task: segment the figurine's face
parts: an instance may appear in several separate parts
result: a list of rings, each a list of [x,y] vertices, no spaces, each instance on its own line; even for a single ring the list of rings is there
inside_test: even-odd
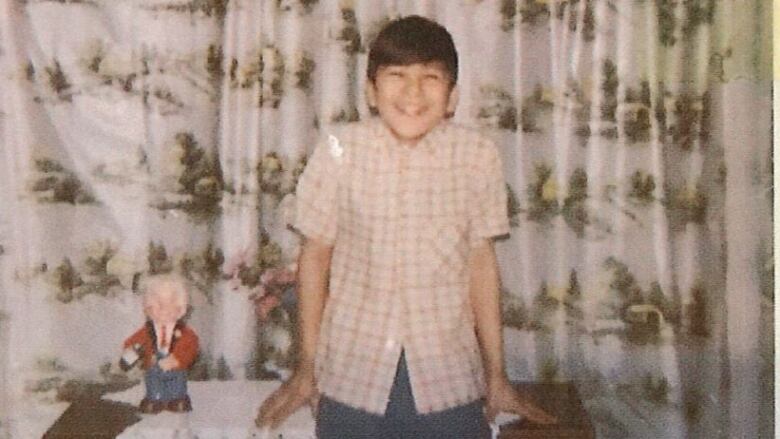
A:
[[[145,311],[148,317],[155,322],[165,324],[172,324],[184,316],[186,309],[186,305],[174,294],[167,290],[163,289],[149,299],[145,305]]]

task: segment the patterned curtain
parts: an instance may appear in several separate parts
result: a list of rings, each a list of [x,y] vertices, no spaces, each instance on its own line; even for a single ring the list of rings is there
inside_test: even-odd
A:
[[[506,362],[512,379],[575,381],[601,438],[766,437],[773,436],[773,291],[771,102],[771,2],[718,0],[4,0],[0,10],[0,407],[0,435],[17,437],[21,407],[55,404],[78,382],[110,384],[118,379],[107,365],[117,359],[122,340],[144,321],[136,285],[144,274],[176,271],[193,284],[191,321],[204,345],[191,379],[257,379],[286,374],[292,314],[285,311],[288,293],[271,296],[273,269],[294,270],[298,237],[286,227],[296,181],[319,133],[334,125],[371,118],[363,97],[368,44],[386,21],[416,13],[436,19],[452,32],[461,57],[457,122],[486,128],[500,143],[510,196],[511,237],[498,244],[503,284]]]

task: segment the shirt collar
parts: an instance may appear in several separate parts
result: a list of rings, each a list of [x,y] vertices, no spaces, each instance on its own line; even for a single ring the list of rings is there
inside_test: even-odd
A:
[[[159,324],[152,322],[155,331],[154,338],[155,348],[160,351],[169,351],[170,347],[173,340],[173,329],[171,325]],[[165,326],[166,335],[168,346],[164,348],[162,345],[163,342],[162,337],[162,330]]]

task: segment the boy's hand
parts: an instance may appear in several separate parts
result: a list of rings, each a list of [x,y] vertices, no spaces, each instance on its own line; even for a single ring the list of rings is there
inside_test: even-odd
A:
[[[557,418],[549,414],[526,399],[518,393],[505,376],[489,380],[488,385],[488,393],[486,403],[486,416],[491,423],[499,412],[505,412],[517,414],[534,423],[541,424],[553,424],[558,422]]]
[[[311,405],[313,413],[316,414],[319,401],[319,393],[317,389],[313,372],[305,371],[296,371],[292,377],[284,383],[263,402],[260,407],[255,422],[258,427],[270,426],[272,429],[278,426],[291,415],[303,406],[307,404]]]

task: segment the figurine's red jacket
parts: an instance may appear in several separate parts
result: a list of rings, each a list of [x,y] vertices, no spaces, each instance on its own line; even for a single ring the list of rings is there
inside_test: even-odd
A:
[[[198,352],[198,338],[194,331],[188,326],[181,322],[177,322],[174,328],[174,333],[171,342],[170,352],[178,362],[180,366],[174,370],[185,370],[189,368],[196,359]],[[123,344],[125,349],[137,343],[142,346],[143,370],[151,367],[154,363],[154,355],[157,350],[157,345],[156,336],[153,323],[147,320],[147,323],[127,339]]]

